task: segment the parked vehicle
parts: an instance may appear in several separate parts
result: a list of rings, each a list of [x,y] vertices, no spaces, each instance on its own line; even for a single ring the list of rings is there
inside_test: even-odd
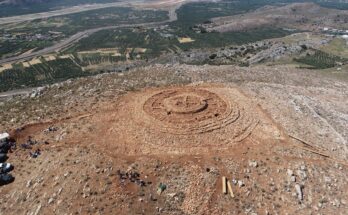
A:
[[[0,162],[5,162],[8,158],[8,156],[4,153],[0,153]]]
[[[7,173],[13,170],[14,168],[14,166],[12,164],[8,163],[0,163],[0,174]]]
[[[0,186],[6,185],[11,183],[16,179],[10,174],[4,173],[6,174],[0,174]]]
[[[2,133],[4,134],[0,134],[0,153],[7,153],[11,147],[8,140],[9,140],[9,134],[7,133]]]
[[[7,142],[10,136],[8,133],[3,133],[1,134],[0,135],[0,144],[3,143]]]
[[[10,139],[10,135],[7,133],[2,133],[4,134],[0,134],[0,153],[6,154],[7,153],[10,151],[10,152],[14,149],[16,148],[16,143],[15,141]]]

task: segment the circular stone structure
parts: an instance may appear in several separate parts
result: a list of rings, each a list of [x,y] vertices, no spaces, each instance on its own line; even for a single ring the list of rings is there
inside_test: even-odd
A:
[[[95,119],[98,125],[95,132],[100,134],[95,141],[104,146],[108,152],[117,152],[123,154],[190,154],[209,153],[213,150],[220,151],[246,140],[251,134],[254,140],[268,132],[259,130],[267,127],[264,122],[257,126],[260,121],[268,122],[267,118],[257,106],[252,103],[250,99],[237,89],[210,84],[180,87],[154,88],[149,88],[134,92],[130,92],[120,98],[110,112],[99,114]]]
[[[145,113],[152,117],[155,122],[153,122],[161,125],[159,127],[162,131],[174,134],[182,134],[184,135],[196,133],[202,133],[218,129],[236,121],[240,116],[240,111],[238,105],[232,101],[226,101],[214,93],[204,89],[186,88],[174,89],[162,91],[152,96],[146,100],[143,106]]]
[[[203,98],[196,95],[188,94],[184,94],[180,95],[165,99],[163,103],[163,104],[168,116],[172,113],[177,114],[192,114],[197,113],[206,109],[208,105],[206,99]]]

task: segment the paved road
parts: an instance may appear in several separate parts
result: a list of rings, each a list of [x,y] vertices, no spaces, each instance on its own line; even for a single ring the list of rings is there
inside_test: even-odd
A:
[[[0,101],[1,101],[7,98],[7,97],[19,95],[25,95],[33,91],[36,88],[24,88],[26,89],[21,89],[15,90],[4,92],[0,92]]]

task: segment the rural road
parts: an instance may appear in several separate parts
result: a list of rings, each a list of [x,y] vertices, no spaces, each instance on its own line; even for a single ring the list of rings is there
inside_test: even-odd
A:
[[[0,102],[8,97],[19,95],[25,95],[33,91],[36,88],[27,88],[23,89],[13,90],[5,92],[0,92]]]

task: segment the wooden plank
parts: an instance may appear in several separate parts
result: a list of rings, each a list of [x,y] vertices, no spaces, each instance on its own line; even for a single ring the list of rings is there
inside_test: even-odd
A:
[[[296,144],[292,144],[296,147],[313,153],[324,157],[333,161],[339,163],[343,165],[348,166],[348,163],[343,160],[335,159],[337,158],[331,157],[333,156],[322,151],[327,151],[327,149],[321,147],[315,146],[312,145],[301,139],[291,135],[288,135],[289,137],[294,139],[302,143],[304,145],[300,146]]]
[[[232,189],[232,185],[231,185],[230,181],[227,181],[227,183],[228,189],[232,198],[234,198],[235,197]]]
[[[222,190],[223,194],[227,194],[227,190],[226,183],[227,179],[226,181],[226,177],[223,176],[222,179]]]

